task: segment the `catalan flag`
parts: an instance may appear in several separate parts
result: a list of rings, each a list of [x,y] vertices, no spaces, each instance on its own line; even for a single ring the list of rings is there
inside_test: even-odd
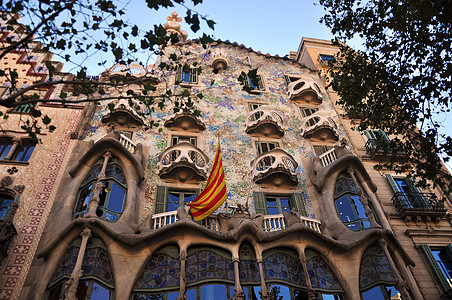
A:
[[[207,183],[205,187],[198,197],[191,202],[187,204],[190,208],[191,213],[195,221],[201,220],[205,218],[214,212],[219,207],[223,204],[227,197],[227,192],[226,188],[225,177],[223,168],[220,148],[220,144],[218,143],[217,149],[214,161]]]

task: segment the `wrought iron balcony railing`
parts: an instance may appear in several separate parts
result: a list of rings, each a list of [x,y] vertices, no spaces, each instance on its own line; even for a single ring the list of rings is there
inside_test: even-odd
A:
[[[375,156],[380,155],[390,154],[392,151],[389,140],[377,139],[368,139],[365,145],[367,155],[368,154],[373,159]]]
[[[409,215],[423,216],[424,215],[433,215],[437,216],[442,215],[447,211],[444,208],[444,204],[440,201],[438,199],[435,194],[431,193],[410,193],[398,192],[393,195],[392,201],[395,207],[399,214],[403,217]]]

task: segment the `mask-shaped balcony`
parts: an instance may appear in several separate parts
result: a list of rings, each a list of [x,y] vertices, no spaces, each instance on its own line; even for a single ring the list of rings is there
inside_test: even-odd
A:
[[[134,108],[130,107],[128,100],[122,99],[114,106],[114,110],[107,114],[102,117],[102,123],[111,123],[124,126],[134,126],[141,127],[144,123],[141,117],[137,113]]]
[[[170,108],[167,112],[167,116],[165,119],[164,126],[173,130],[196,132],[202,131],[206,129],[206,127],[202,120],[203,111],[196,105],[194,105],[191,112],[185,112],[181,110],[175,113],[174,110],[174,106],[170,107]],[[198,116],[194,113],[199,112]]]
[[[292,82],[288,86],[288,91],[289,99],[298,102],[302,104],[322,104],[322,97],[320,88],[317,83],[316,83],[311,79],[300,78],[302,79]]]
[[[296,186],[298,182],[298,179],[296,175],[296,168],[299,166],[292,156],[280,148],[276,148],[260,155],[249,164],[253,169],[253,176],[255,183],[275,187],[285,187]]]
[[[226,70],[228,65],[228,60],[226,51],[222,48],[214,48],[211,53],[211,64],[213,68],[217,71]]]
[[[161,178],[185,183],[192,183],[206,180],[207,176],[207,168],[208,158],[202,151],[188,142],[181,142],[166,149],[159,157],[159,161],[158,165],[159,169],[159,174]]]
[[[328,112],[324,111],[318,111],[302,119],[301,122],[302,124],[300,129],[303,137],[309,139],[316,141],[327,142],[331,142],[338,141],[337,125],[336,124],[331,117]]]
[[[283,121],[282,117],[273,109],[269,106],[263,105],[256,109],[251,112],[248,116],[245,123],[246,127],[246,133],[253,135],[265,137],[275,138],[279,138],[284,136]]]

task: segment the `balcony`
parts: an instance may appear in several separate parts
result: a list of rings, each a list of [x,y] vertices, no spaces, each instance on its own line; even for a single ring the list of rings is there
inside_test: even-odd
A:
[[[173,181],[187,183],[194,183],[206,180],[207,178],[207,164],[209,160],[205,154],[199,149],[188,142],[181,142],[166,149],[159,157],[159,161],[158,165],[159,169],[159,174],[162,179],[166,179]]]
[[[302,78],[290,83],[288,86],[288,91],[289,99],[298,102],[302,104],[322,104],[322,98],[321,91],[319,85],[309,78]]]
[[[300,129],[303,137],[309,139],[316,141],[325,142],[331,142],[338,141],[339,137],[337,130],[337,126],[327,111],[318,111],[302,119],[301,122],[302,124]]]
[[[260,106],[249,114],[246,120],[246,133],[253,135],[264,137],[275,138],[280,138],[284,136],[283,121],[282,117],[273,109],[269,106],[265,105]]]
[[[394,194],[392,201],[399,215],[403,218],[407,217],[410,218],[414,217],[417,218],[440,218],[444,216],[447,211],[444,207],[444,204],[438,200],[435,194],[431,193],[407,193],[399,192]]]
[[[206,127],[201,117],[202,113],[201,108],[194,104],[190,111],[185,111],[181,109],[175,113],[174,111],[175,107],[173,105],[167,112],[167,117],[165,118],[164,127],[170,128],[174,130],[194,132],[198,132],[202,131],[206,129]],[[194,112],[201,112],[197,117]]]
[[[287,187],[296,186],[298,182],[298,179],[296,175],[296,168],[299,166],[292,156],[279,148],[277,148],[260,155],[250,163],[253,169],[253,176],[255,183],[265,185],[263,186],[282,187]]]
[[[18,203],[17,200],[11,203],[8,207],[5,212],[0,219],[0,241],[2,241],[0,244],[0,257],[4,259],[8,254],[8,250],[13,238],[17,233],[16,229],[13,223],[13,219],[15,215],[16,211],[18,207]]]
[[[144,123],[141,117],[137,113],[134,108],[130,107],[129,103],[126,99],[121,99],[114,107],[111,112],[103,116],[101,121],[105,124],[108,123],[113,123],[118,125],[132,127],[136,126],[139,127],[143,125]]]
[[[337,160],[337,156],[336,153],[335,148],[333,148],[325,152],[318,156],[319,159],[323,167],[325,167]]]
[[[283,230],[287,228],[282,213],[277,215],[265,215],[263,219],[262,230],[266,232],[271,232]],[[155,230],[171,224],[176,223],[179,219],[177,211],[172,211],[153,215],[152,218],[152,224],[151,228]],[[216,231],[220,231],[221,229],[220,223],[218,215],[210,215],[205,219],[195,222],[198,224],[211,230]],[[300,220],[303,225],[321,234],[321,230],[320,228],[321,222],[317,220],[308,217],[300,216]]]
[[[385,157],[389,154],[390,155],[392,151],[390,144],[390,140],[376,139],[368,139],[365,145],[367,155],[368,155],[373,159],[381,158]]]

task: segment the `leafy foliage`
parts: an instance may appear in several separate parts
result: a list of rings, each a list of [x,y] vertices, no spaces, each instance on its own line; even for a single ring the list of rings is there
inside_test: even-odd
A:
[[[41,103],[72,104],[82,102],[98,102],[104,99],[114,100],[116,97],[108,97],[107,90],[115,89],[128,92],[118,93],[117,100],[124,99],[130,102],[132,108],[139,108],[143,111],[151,111],[154,104],[163,107],[170,101],[174,101],[174,93],[167,84],[167,89],[157,91],[156,84],[168,82],[168,78],[176,68],[187,65],[187,61],[181,53],[172,55],[170,61],[162,62],[142,77],[135,77],[129,71],[122,75],[95,77],[87,75],[87,59],[94,55],[101,57],[111,57],[112,61],[105,60],[97,62],[99,66],[110,66],[115,63],[125,65],[138,61],[143,68],[149,65],[149,61],[142,61],[143,53],[149,57],[162,55],[170,44],[180,43],[181,36],[173,31],[167,31],[164,26],[151,24],[150,28],[141,28],[128,21],[126,7],[121,7],[122,3],[109,0],[28,0],[24,1],[8,0],[0,3],[0,18],[4,25],[3,30],[10,33],[0,43],[0,59],[14,52],[26,53],[25,58],[32,57],[37,48],[41,52],[50,52],[66,62],[75,66],[75,75],[60,72],[63,65],[49,60],[45,61],[45,72],[41,72],[41,78],[25,85],[23,75],[3,64],[0,73],[0,81],[9,87],[0,101],[1,106],[11,108],[23,105]],[[186,10],[185,20],[195,32],[199,30],[202,20],[213,30],[215,22],[185,6],[190,2],[195,6],[203,2],[200,0],[145,0],[148,7],[155,10],[179,5]],[[37,105],[30,113],[30,120],[21,122],[23,129],[33,136],[40,133],[43,126],[51,130],[55,129],[49,117],[42,114]],[[63,91],[54,98],[49,98],[49,94],[44,92],[63,85]],[[210,42],[210,37],[205,34],[199,41],[204,44]],[[196,95],[191,96],[189,92],[185,90],[184,99],[196,99]],[[24,20],[19,23],[19,16],[23,16]],[[178,107],[185,107],[185,100]],[[2,114],[2,118],[7,118],[8,114]],[[31,70],[37,72],[36,66]]]
[[[358,131],[373,128],[383,129],[386,133],[398,137],[391,139],[391,160],[379,163],[376,167],[380,169],[387,168],[414,176],[423,187],[430,182],[441,187],[446,191],[452,190],[451,177],[437,155],[442,156],[445,162],[449,161],[452,154],[452,137],[441,130],[441,123],[451,109],[452,67],[452,2],[448,0],[429,1],[419,0],[386,1],[382,0],[361,1],[357,0],[319,0],[327,12],[322,20],[340,40],[346,41],[358,36],[364,41],[365,51],[356,51],[341,43],[337,43],[341,51],[338,57],[341,65],[331,63],[332,86],[341,98],[339,102],[351,117],[355,117]]]

